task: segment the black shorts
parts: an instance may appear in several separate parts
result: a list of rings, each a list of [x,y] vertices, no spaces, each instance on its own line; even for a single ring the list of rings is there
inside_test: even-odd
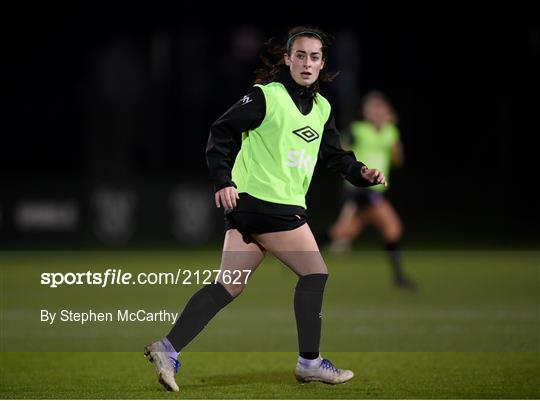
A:
[[[251,212],[244,212],[234,211],[229,213],[225,214],[225,232],[231,229],[238,229],[243,235],[260,234],[273,232],[288,231],[298,228],[307,222],[307,216],[302,214],[286,215],[279,215]]]
[[[356,203],[358,208],[365,208],[376,205],[384,200],[384,195],[382,192],[373,190],[366,188],[355,187],[347,190],[346,195],[346,200]]]

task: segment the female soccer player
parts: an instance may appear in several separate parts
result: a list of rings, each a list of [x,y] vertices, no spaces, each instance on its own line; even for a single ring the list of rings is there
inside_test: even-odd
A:
[[[305,198],[318,156],[332,170],[340,173],[354,185],[363,186],[386,183],[384,175],[379,170],[371,169],[356,160],[352,152],[344,151],[341,147],[330,104],[320,93],[319,82],[331,82],[333,76],[324,70],[330,40],[320,29],[300,26],[289,31],[286,43],[279,45],[272,39],[267,44],[270,58],[263,58],[264,68],[257,71],[256,85],[211,126],[206,153],[208,166],[215,185],[215,205],[225,209],[225,236],[221,264],[221,271],[218,282],[204,287],[192,296],[169,334],[145,348],[145,355],[155,365],[160,383],[168,390],[175,391],[179,389],[174,377],[179,365],[178,354],[206,325],[218,312],[242,292],[246,282],[246,271],[254,271],[263,259],[266,251],[273,254],[296,273],[298,278],[294,296],[294,304],[300,353],[295,370],[296,379],[303,382],[316,381],[333,384],[346,382],[353,377],[353,371],[336,368],[329,360],[321,358],[319,351],[322,299],[328,272],[307,222]],[[240,284],[230,284],[222,278],[235,274],[235,269],[244,271]],[[241,147],[234,162],[232,150],[241,137]]]
[[[337,221],[333,225],[327,233],[331,242],[330,249],[337,251],[345,250],[367,225],[372,224],[377,228],[383,239],[391,263],[394,283],[398,288],[415,289],[415,284],[405,276],[402,270],[399,249],[399,243],[402,233],[402,223],[397,213],[388,200],[384,196],[387,186],[377,185],[370,188],[364,188],[348,187],[346,194],[346,198]],[[351,146],[355,156],[381,171],[388,178],[392,164],[397,167],[403,165],[403,147],[400,140],[399,130],[396,126],[396,114],[390,102],[381,92],[374,91],[367,94],[364,98],[362,108],[363,120],[351,122],[350,131],[352,140]]]

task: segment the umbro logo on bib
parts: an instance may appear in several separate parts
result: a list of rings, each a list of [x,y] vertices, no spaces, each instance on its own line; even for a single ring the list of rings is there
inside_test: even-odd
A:
[[[309,126],[305,126],[305,127],[292,131],[293,133],[301,138],[308,143],[319,138],[319,134]]]

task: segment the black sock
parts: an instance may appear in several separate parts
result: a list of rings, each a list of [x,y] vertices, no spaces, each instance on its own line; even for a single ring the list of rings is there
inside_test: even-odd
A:
[[[294,299],[294,305],[297,327],[300,356],[306,359],[316,359],[319,355],[319,350],[321,330],[321,313],[324,290],[328,274],[312,274],[300,277],[296,287]]]
[[[391,265],[392,269],[394,282],[401,283],[405,280],[401,264],[401,256],[399,246],[399,240],[394,242],[389,242],[385,243],[385,248],[389,255],[391,261]]]
[[[217,313],[234,299],[226,289],[219,283],[207,285],[198,291],[191,297],[177,321],[167,336],[167,337],[177,352],[179,352],[197,335],[201,332],[208,323]]]

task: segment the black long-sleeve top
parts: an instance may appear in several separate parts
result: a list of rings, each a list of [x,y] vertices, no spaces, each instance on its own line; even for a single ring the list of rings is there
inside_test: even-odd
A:
[[[257,128],[264,120],[266,109],[265,97],[261,89],[254,86],[248,93],[228,110],[211,126],[206,151],[207,165],[216,191],[228,186],[235,186],[230,175],[234,161],[233,149],[239,149],[242,133]],[[365,187],[373,184],[363,178],[360,171],[364,164],[356,160],[353,152],[342,150],[339,132],[336,127],[332,111],[324,127],[318,158],[332,171],[339,173],[353,185]],[[283,84],[296,105],[303,115],[307,115],[313,107],[314,95],[313,91],[296,83],[286,69],[278,74],[276,81]],[[282,205],[260,200],[248,195],[240,197],[236,210],[241,211],[261,211],[266,213],[287,214],[295,214],[305,210],[298,206]]]

